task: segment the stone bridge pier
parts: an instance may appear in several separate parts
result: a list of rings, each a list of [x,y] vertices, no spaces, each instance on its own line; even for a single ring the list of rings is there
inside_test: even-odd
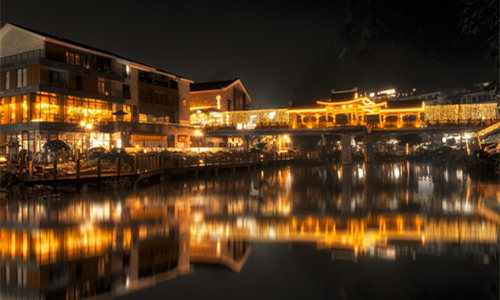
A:
[[[341,161],[343,165],[352,165],[352,148],[353,134],[341,134]],[[369,163],[373,162],[374,156],[374,151],[373,149],[375,141],[375,137],[371,134],[364,134],[363,137],[363,151],[364,159],[365,163]]]
[[[343,165],[351,165],[352,163],[352,147],[353,135],[351,134],[341,134],[341,161]]]
[[[372,163],[374,158],[374,143],[375,137],[371,134],[367,134],[363,136],[363,148],[364,162],[367,163]]]

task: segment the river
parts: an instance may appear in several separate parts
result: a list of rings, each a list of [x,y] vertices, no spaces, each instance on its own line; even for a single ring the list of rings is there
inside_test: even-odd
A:
[[[342,166],[333,164],[289,166],[221,176],[164,181],[152,186],[102,192],[69,193],[58,196],[49,191],[32,192],[29,197],[4,199],[0,203],[0,299],[75,299],[98,295],[104,299],[117,297],[121,299],[332,299],[486,299],[498,297],[498,235],[500,184],[472,181],[463,169],[455,166],[400,162],[383,164]]]

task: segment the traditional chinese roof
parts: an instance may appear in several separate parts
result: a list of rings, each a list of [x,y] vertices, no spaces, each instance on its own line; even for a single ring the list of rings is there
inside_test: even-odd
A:
[[[344,101],[349,100],[355,99],[357,96],[357,89],[355,86],[355,88],[347,90],[336,90],[332,89],[331,92],[331,97],[330,102]]]

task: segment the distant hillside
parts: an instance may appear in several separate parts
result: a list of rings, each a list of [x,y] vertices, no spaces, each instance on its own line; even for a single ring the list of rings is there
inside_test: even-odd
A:
[[[314,63],[304,74],[294,93],[294,100],[302,100],[328,97],[331,88],[341,89],[355,86],[364,89],[395,87],[400,89],[414,87],[425,88],[452,87],[496,79],[496,61],[489,52],[491,46],[486,31],[480,31],[473,35],[464,33],[464,21],[470,13],[468,3],[475,0],[429,0],[407,1],[371,0],[349,0],[343,22],[335,31],[329,50]]]

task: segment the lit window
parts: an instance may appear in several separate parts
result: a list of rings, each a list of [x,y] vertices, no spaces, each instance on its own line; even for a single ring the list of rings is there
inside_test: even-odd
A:
[[[102,94],[107,94],[106,91],[105,87],[105,83],[103,79],[99,79],[98,84],[98,92]]]
[[[17,88],[23,87],[27,86],[27,69],[25,68],[21,69],[18,69],[17,72]]]

